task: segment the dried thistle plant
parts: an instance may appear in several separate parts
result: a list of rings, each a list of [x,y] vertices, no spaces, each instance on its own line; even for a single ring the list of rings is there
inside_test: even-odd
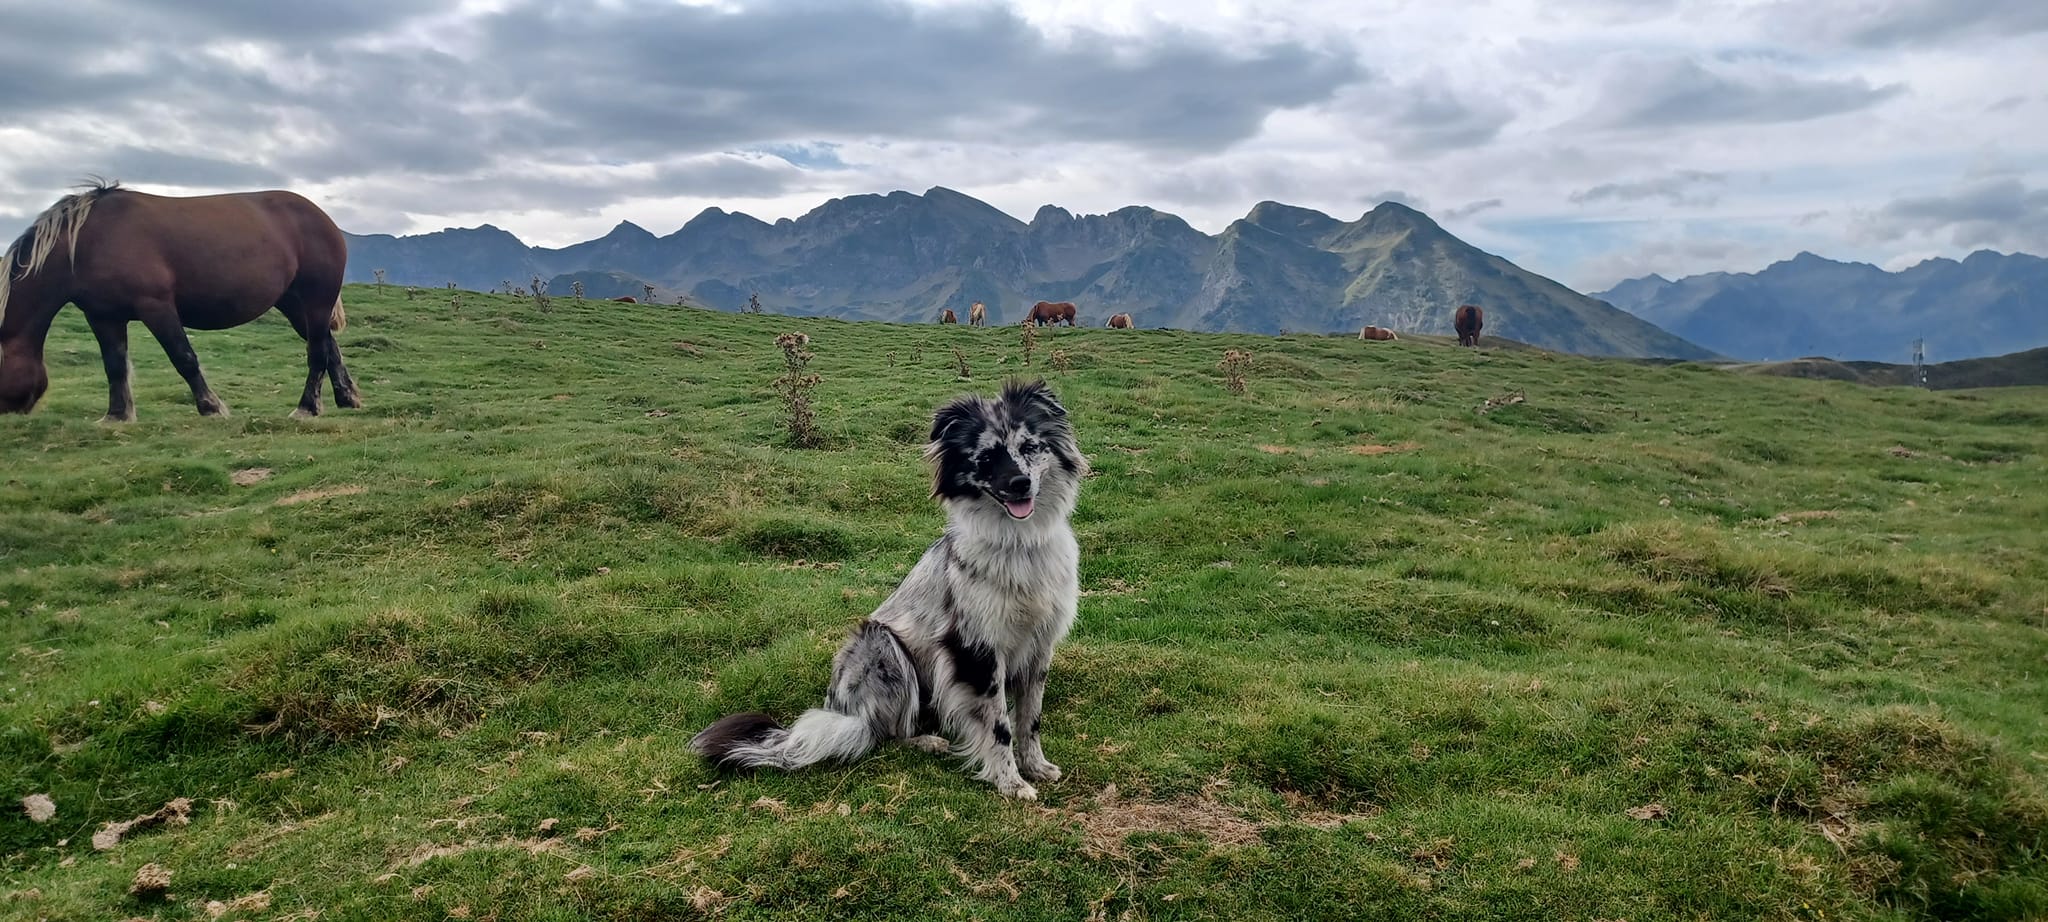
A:
[[[785,371],[772,382],[782,401],[786,426],[791,443],[798,447],[815,447],[821,440],[811,403],[811,393],[821,380],[820,376],[806,369],[813,356],[807,349],[810,339],[806,333],[795,332],[779,335],[775,342],[784,355]]]
[[[1226,351],[1222,360],[1218,364],[1218,368],[1225,373],[1225,385],[1232,393],[1241,395],[1246,392],[1246,380],[1252,366],[1252,353],[1246,350],[1231,349]]]

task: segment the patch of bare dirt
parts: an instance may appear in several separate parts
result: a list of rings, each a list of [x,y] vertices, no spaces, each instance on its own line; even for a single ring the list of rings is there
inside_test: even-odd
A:
[[[259,483],[270,478],[274,472],[271,468],[249,468],[234,471],[231,475],[231,482],[238,486],[247,486]]]
[[[1098,793],[1089,808],[1068,810],[1068,815],[1083,831],[1083,851],[1092,857],[1132,858],[1126,841],[1129,837],[1144,833],[1193,834],[1214,845],[1243,846],[1258,842],[1262,825],[1241,816],[1236,809],[1210,798],[1186,797],[1169,802],[1124,799],[1115,785],[1111,784]]]
[[[98,831],[93,834],[91,841],[95,850],[104,850],[112,848],[120,842],[123,837],[133,830],[160,825],[184,826],[190,824],[191,800],[182,797],[173,799],[157,810],[126,821],[107,823]]]
[[[286,506],[346,496],[358,495],[367,492],[367,488],[359,485],[342,485],[333,487],[317,488],[300,491],[275,500],[275,506]]]
[[[531,855],[552,854],[563,854],[566,846],[558,839],[521,838],[490,841],[474,840],[459,843],[437,844],[423,844],[398,861],[396,868],[409,868],[416,867],[438,858],[455,856],[478,850],[522,850]]]
[[[219,919],[229,914],[238,913],[254,914],[267,911],[273,901],[268,890],[247,894],[229,901],[212,900],[204,904],[204,909],[210,919]]]
[[[1390,445],[1382,444],[1368,444],[1351,446],[1346,450],[1353,454],[1364,456],[1376,456],[1394,453],[1412,451],[1419,448],[1418,443],[1410,441]]]
[[[1832,510],[1813,510],[1782,513],[1774,517],[1772,521],[1779,524],[1804,523],[1810,521],[1832,519],[1837,518],[1839,513]]]

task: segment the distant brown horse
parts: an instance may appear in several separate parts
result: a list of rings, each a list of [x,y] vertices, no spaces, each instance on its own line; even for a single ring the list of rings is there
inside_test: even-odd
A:
[[[622,296],[609,299],[614,302],[629,304],[637,304],[638,300],[632,296]]]
[[[1040,326],[1048,324],[1056,325],[1061,321],[1065,321],[1070,327],[1075,326],[1077,313],[1075,305],[1070,302],[1053,302],[1041,301],[1036,303],[1028,314],[1027,321]]]
[[[950,308],[942,309],[939,321],[942,324],[957,324],[957,317],[954,311]]]
[[[1120,329],[1134,329],[1134,321],[1129,313],[1118,313],[1112,315],[1106,323],[1107,328]]]
[[[295,415],[319,415],[323,374],[332,379],[339,406],[361,407],[357,387],[345,368],[335,335],[346,324],[340,294],[348,250],[341,232],[322,210],[296,193],[276,191],[190,197],[152,196],[99,180],[49,206],[0,258],[0,412],[27,413],[49,387],[42,349],[55,316],[67,303],[79,306],[99,343],[110,389],[107,421],[132,421],[136,414],[130,383],[127,324],[138,319],[154,335],[188,385],[201,415],[226,415],[227,408],[206,382],[185,329],[220,330],[250,322],[275,307],[308,344],[308,378]]]
[[[1398,336],[1393,330],[1372,325],[1368,325],[1362,329],[1359,338],[1363,340],[1374,341],[1398,341]]]
[[[1476,347],[1479,343],[1479,336],[1484,323],[1483,309],[1473,305],[1463,305],[1457,309],[1454,318],[1454,327],[1458,335],[1461,346]]]
[[[986,308],[982,301],[972,302],[969,312],[970,325],[979,327],[985,325],[986,321]]]

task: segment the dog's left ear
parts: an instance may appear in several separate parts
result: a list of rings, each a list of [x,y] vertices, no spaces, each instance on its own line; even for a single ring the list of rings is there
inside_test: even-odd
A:
[[[1005,403],[1017,410],[1026,411],[1018,415],[1027,416],[1041,414],[1063,421],[1067,416],[1067,412],[1047,383],[1043,379],[1030,382],[1012,380],[1005,385],[1002,396]]]

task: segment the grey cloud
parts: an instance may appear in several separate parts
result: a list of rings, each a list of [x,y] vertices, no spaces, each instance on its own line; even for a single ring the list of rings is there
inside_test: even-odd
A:
[[[1606,201],[1630,202],[1659,197],[1676,206],[1690,206],[1711,205],[1718,199],[1712,195],[1687,195],[1689,191],[1701,185],[1724,183],[1726,174],[1694,170],[1685,170],[1666,176],[1643,181],[1601,184],[1570,194],[1570,201],[1578,205]]]
[[[529,3],[483,21],[492,80],[525,98],[548,119],[532,126],[535,138],[624,134],[644,144],[685,144],[701,149],[751,143],[876,134],[1031,143],[1118,141],[1173,150],[1215,150],[1253,134],[1271,110],[1315,103],[1361,75],[1350,56],[1297,45],[1275,46],[1240,55],[1198,38],[1174,35],[1145,47],[1085,33],[1064,44],[1052,42],[1007,9],[977,6],[918,12],[892,3],[781,2],[734,13],[670,4],[569,12]]]
[[[0,66],[0,117],[72,127],[80,162],[118,162],[193,181],[210,168],[223,185],[274,179],[321,182],[396,174],[456,181],[499,176],[527,163],[644,162],[719,151],[878,138],[1039,146],[1114,142],[1176,155],[1223,149],[1254,134],[1271,111],[1316,103],[1364,75],[1351,53],[1298,44],[1245,47],[1181,33],[1141,42],[1088,33],[1049,39],[1008,9],[980,6],[919,10],[894,2],[768,2],[733,10],[648,1],[589,7],[527,2],[447,24],[448,50],[418,47],[379,30],[418,11],[394,0],[310,12],[265,0],[204,0],[172,17],[154,5],[82,0],[95,20],[88,30],[79,14],[26,16],[0,38],[0,50],[34,52],[33,60],[9,54]],[[766,193],[784,189],[789,178],[761,167],[723,164],[665,172],[660,185],[702,194]],[[121,145],[169,133],[219,138],[239,152],[188,161],[135,157]],[[207,41],[238,37],[253,41],[270,57],[261,66],[198,50]],[[584,208],[650,193],[644,188],[599,183]],[[126,62],[122,71],[94,76],[80,70],[89,50]],[[236,173],[242,150],[276,151]],[[107,137],[104,125],[120,125],[124,138]]]
[[[1483,212],[1503,207],[1505,202],[1499,198],[1491,198],[1448,209],[1443,214],[1443,218],[1447,220],[1459,220],[1476,215]]]
[[[258,186],[273,187],[285,184],[288,180],[283,174],[260,165],[196,155],[125,145],[111,149],[96,158],[80,158],[80,170],[135,183],[158,183],[170,185],[208,187]],[[52,173],[52,181],[70,181],[71,175],[57,176]]]
[[[1849,11],[1833,5],[1793,0],[1765,8],[1762,12],[1767,26],[1862,48],[1880,49],[1933,46],[1986,37],[2022,35],[2048,31],[2048,4],[2035,0],[1867,0]]]
[[[1700,124],[1796,122],[1863,109],[1905,92],[1901,84],[1873,86],[1866,80],[1806,77],[1770,67],[1761,62],[1710,69],[1693,60],[1679,60],[1627,62],[1610,79],[1593,122],[1609,127],[1651,129]]]
[[[1889,242],[1913,235],[1946,237],[1952,246],[1963,248],[1995,247],[2032,252],[2048,252],[2048,188],[2034,188],[2018,177],[1975,182],[1946,195],[1903,197],[1858,220],[1856,232],[1865,238]]]
[[[1352,120],[1360,137],[1379,143],[1398,156],[1417,157],[1482,146],[1494,140],[1514,118],[1514,111],[1498,100],[1474,101],[1435,81],[1419,81],[1396,87],[1369,85],[1355,86],[1330,108],[1341,117]]]

